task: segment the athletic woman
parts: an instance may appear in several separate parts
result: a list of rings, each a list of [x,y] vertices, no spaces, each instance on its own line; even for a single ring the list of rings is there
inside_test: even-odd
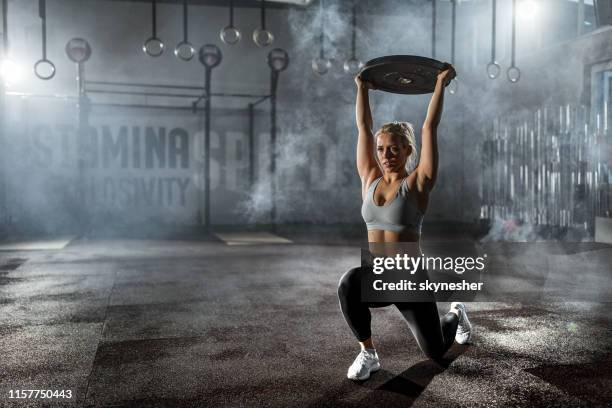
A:
[[[421,134],[421,151],[419,163],[413,170],[407,165],[417,157],[415,138],[412,124],[405,122],[386,123],[374,136],[372,130],[373,124],[369,103],[369,89],[373,89],[372,85],[357,77],[356,120],[359,133],[358,137],[356,163],[362,187],[362,214],[368,230],[368,242],[374,243],[412,242],[416,244],[419,256],[421,251],[419,245],[422,221],[428,205],[429,194],[435,184],[438,166],[437,129],[441,117],[445,85],[455,76],[455,69],[449,64],[438,76]],[[455,341],[461,344],[467,343],[473,333],[463,303],[454,302],[447,314],[440,319],[436,304],[432,297],[432,301],[393,303],[403,315],[420,348],[428,358],[440,359]],[[361,277],[364,271],[359,267],[350,270],[343,275],[340,281],[338,291],[340,306],[346,321],[359,342],[361,351],[348,370],[347,377],[353,380],[365,380],[374,372],[380,369],[380,362],[372,339],[370,307],[387,307],[392,303],[370,303],[361,300]]]

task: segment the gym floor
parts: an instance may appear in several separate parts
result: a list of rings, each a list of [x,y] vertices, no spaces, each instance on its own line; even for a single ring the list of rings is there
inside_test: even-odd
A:
[[[201,239],[118,239],[107,237],[76,238],[62,249],[6,250],[0,252],[0,359],[2,366],[0,406],[48,406],[49,402],[8,399],[10,389],[71,389],[74,398],[50,403],[58,406],[187,407],[226,406],[399,406],[404,407],[513,406],[536,407],[610,406],[612,402],[612,320],[608,304],[580,302],[521,304],[483,302],[468,304],[468,312],[476,331],[471,346],[454,345],[440,364],[423,356],[398,311],[393,307],[373,310],[373,329],[383,368],[369,380],[358,384],[344,377],[359,348],[341,314],[336,295],[337,282],[344,271],[360,262],[354,243],[330,238],[321,244],[307,235],[279,234],[291,244],[271,234],[261,239],[228,237]],[[612,246],[585,247],[590,259],[612,262]],[[440,313],[447,311],[449,303],[439,303]]]

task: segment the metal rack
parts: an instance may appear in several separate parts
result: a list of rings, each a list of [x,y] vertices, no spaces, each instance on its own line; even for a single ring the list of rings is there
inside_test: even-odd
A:
[[[494,119],[492,130],[481,145],[482,170],[480,220],[513,219],[530,225],[554,228],[577,228],[586,230],[589,234],[593,233],[595,216],[612,216],[612,191],[610,184],[612,173],[609,162],[601,156],[601,148],[611,142],[608,130],[598,115],[594,125],[589,119],[589,110],[584,106],[565,105],[561,106],[544,106],[534,112],[510,115]]]

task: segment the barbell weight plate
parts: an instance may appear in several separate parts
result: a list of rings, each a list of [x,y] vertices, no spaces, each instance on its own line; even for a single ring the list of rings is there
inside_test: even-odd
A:
[[[421,94],[432,93],[435,88],[438,73],[442,71],[447,65],[437,60],[425,57],[410,55],[392,55],[376,58],[371,60],[366,63],[360,72],[363,80],[371,83],[378,90],[394,93],[405,94]]]

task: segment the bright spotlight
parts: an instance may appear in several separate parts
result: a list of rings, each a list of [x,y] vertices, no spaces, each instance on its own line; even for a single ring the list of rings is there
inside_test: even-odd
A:
[[[21,77],[21,70],[19,66],[13,61],[9,59],[4,59],[0,64],[0,75],[2,79],[6,85],[10,85],[19,81]]]
[[[523,0],[518,3],[517,8],[517,13],[521,18],[526,19],[531,19],[537,12],[538,7],[536,2],[533,0]]]

